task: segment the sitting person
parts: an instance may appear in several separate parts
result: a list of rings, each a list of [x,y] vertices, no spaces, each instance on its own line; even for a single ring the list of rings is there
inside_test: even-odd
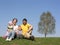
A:
[[[6,39],[6,41],[12,41],[10,40],[14,39],[15,33],[17,34],[18,30],[17,32],[18,26],[15,24],[17,23],[17,19],[15,17],[13,20],[9,22],[8,27],[8,33],[9,33]]]
[[[24,23],[21,26],[20,25],[18,29],[22,31],[22,34],[24,38],[30,39],[31,38],[32,40],[34,40],[34,36],[32,36],[32,30],[33,30],[33,28],[32,25],[31,25],[27,23],[27,19],[24,18],[22,22]],[[32,37],[32,38],[31,37]]]
[[[6,39],[9,34],[13,29],[13,25],[11,20],[10,22],[9,20],[7,28],[7,32],[6,33],[3,37],[4,38],[7,40],[8,39]]]

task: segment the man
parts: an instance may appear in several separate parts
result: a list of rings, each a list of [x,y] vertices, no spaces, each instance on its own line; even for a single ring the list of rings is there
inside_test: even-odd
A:
[[[32,32],[33,28],[32,25],[31,25],[27,23],[27,19],[25,17],[22,21],[23,24],[21,26],[20,25],[18,29],[22,31],[22,35],[26,38],[28,38],[28,39],[32,37],[32,41],[34,38],[34,36],[32,36]]]

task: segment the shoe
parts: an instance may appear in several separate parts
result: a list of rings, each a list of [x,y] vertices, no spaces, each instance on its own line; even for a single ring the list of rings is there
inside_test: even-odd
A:
[[[34,36],[30,36],[30,40],[34,41],[35,40]]]
[[[9,39],[7,40],[10,41],[13,39],[11,38]]]
[[[7,37],[6,40],[7,41],[10,39]]]

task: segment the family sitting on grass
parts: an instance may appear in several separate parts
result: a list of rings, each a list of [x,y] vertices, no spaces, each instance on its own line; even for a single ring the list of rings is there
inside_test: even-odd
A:
[[[31,26],[28,22],[27,24],[27,19],[25,17],[22,21],[22,24],[18,26],[18,25],[15,24],[19,21],[15,18],[13,20],[8,22],[7,30],[7,34],[6,32],[5,36],[2,37],[6,39],[6,41],[10,41],[16,38],[23,39],[23,38],[26,39],[34,40],[34,36],[32,35],[32,31],[33,29],[32,24]]]

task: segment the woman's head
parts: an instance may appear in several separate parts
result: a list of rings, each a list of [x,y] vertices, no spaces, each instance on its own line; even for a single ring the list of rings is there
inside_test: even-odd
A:
[[[12,21],[12,22],[15,26],[18,21],[17,18],[14,18]]]

